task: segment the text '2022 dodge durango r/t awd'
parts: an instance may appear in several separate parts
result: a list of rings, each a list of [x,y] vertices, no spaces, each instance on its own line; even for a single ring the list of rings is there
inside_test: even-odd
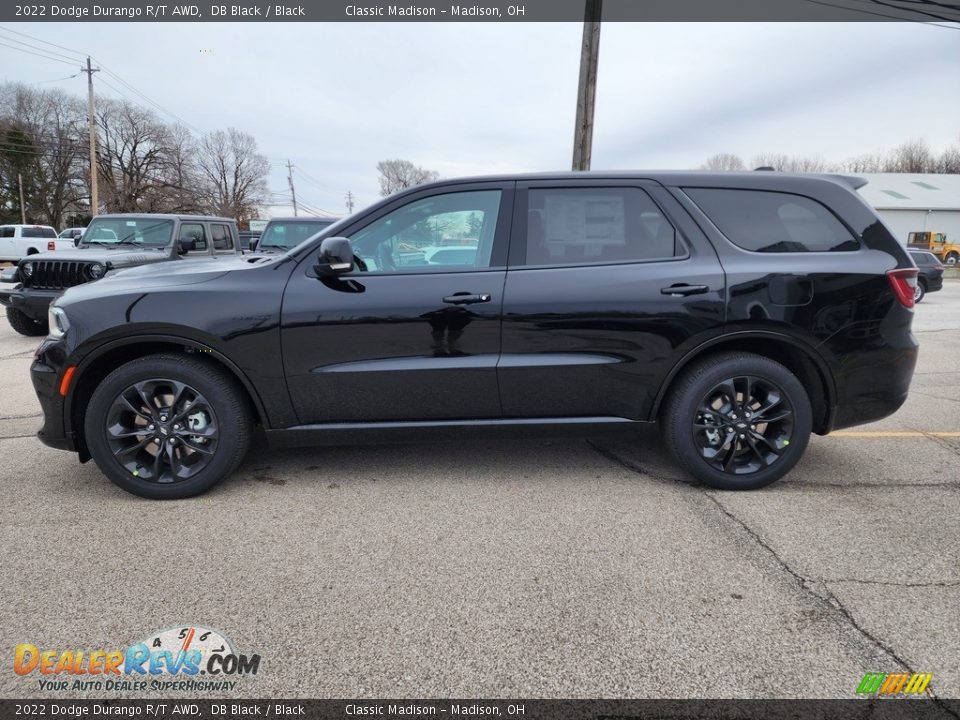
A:
[[[119,272],[114,277],[70,289],[51,306],[50,335],[37,350],[31,374],[46,417],[39,436],[46,444],[92,458],[113,483],[151,499],[199,494],[236,469],[258,427],[278,444],[330,444],[507,432],[595,434],[659,420],[666,443],[684,469],[707,485],[727,489],[758,489],[787,474],[803,453],[810,435],[883,418],[898,409],[906,398],[918,351],[911,327],[917,270],[905,251],[857,194],[858,178],[754,173],[543,174],[442,182],[409,189],[340,222],[284,254],[225,259],[214,266],[170,263]],[[437,247],[467,248],[433,261]]]

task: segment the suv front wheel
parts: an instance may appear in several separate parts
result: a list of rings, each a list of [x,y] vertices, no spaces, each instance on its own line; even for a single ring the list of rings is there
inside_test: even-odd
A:
[[[185,356],[153,355],[131,361],[109,374],[94,391],[86,415],[84,426],[87,445],[98,467],[119,487],[138,496],[155,499],[176,499],[189,497],[206,491],[236,469],[245,455],[251,440],[252,417],[242,390],[233,378],[206,362]]]
[[[665,442],[681,466],[700,481],[714,488],[729,490],[749,490],[764,487],[786,475],[800,459],[807,445],[812,427],[812,413],[809,398],[802,384],[786,367],[768,358],[748,353],[722,353],[698,362],[683,373],[670,392],[662,416],[662,431]]]

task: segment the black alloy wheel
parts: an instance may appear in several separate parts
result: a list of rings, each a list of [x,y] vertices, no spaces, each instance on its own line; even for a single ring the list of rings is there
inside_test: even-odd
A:
[[[115,484],[133,494],[153,499],[175,499],[189,497],[204,492],[233,472],[239,466],[251,442],[253,415],[250,403],[242,386],[217,363],[185,355],[150,355],[128,362],[107,375],[92,391],[84,420],[84,439],[97,466]]]
[[[216,452],[220,439],[217,417],[210,402],[194,388],[176,380],[153,378],[136,383],[124,389],[114,399],[107,417],[105,429],[109,446],[117,462],[133,476],[149,482],[170,483],[186,480],[205,468]]]
[[[751,353],[721,352],[694,363],[674,381],[661,409],[661,429],[665,443],[682,467],[701,482],[718,489],[747,490],[763,487],[783,477],[795,466],[806,448],[812,428],[812,408],[806,388],[787,368],[772,359]]]
[[[770,466],[780,460],[791,442],[794,412],[791,404],[779,387],[767,379],[753,376],[737,376],[724,380],[709,391],[701,401],[699,410],[692,424],[693,437],[703,459],[711,466],[725,473],[736,475],[749,474]]]

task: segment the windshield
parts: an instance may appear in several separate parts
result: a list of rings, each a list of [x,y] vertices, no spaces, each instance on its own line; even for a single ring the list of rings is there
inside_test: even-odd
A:
[[[169,219],[159,220],[153,218],[144,217],[135,219],[121,218],[97,218],[93,220],[82,236],[82,244],[115,245],[134,245],[148,247],[164,247],[169,245],[172,239],[174,223]]]
[[[270,222],[262,235],[258,244],[258,248],[270,247],[288,249],[295,247],[308,238],[318,233],[333,224],[333,220],[325,222],[309,221],[290,221]]]

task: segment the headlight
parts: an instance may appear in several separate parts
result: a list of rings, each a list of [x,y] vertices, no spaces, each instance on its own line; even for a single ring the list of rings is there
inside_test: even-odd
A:
[[[90,278],[94,280],[100,279],[104,274],[106,267],[101,263],[93,263],[87,266],[87,272]]]
[[[70,324],[66,314],[62,308],[52,305],[50,305],[48,312],[49,336],[55,338],[61,338],[68,331]]]
[[[32,275],[33,271],[33,262],[24,262],[19,266],[20,272],[24,278],[28,278]]]

